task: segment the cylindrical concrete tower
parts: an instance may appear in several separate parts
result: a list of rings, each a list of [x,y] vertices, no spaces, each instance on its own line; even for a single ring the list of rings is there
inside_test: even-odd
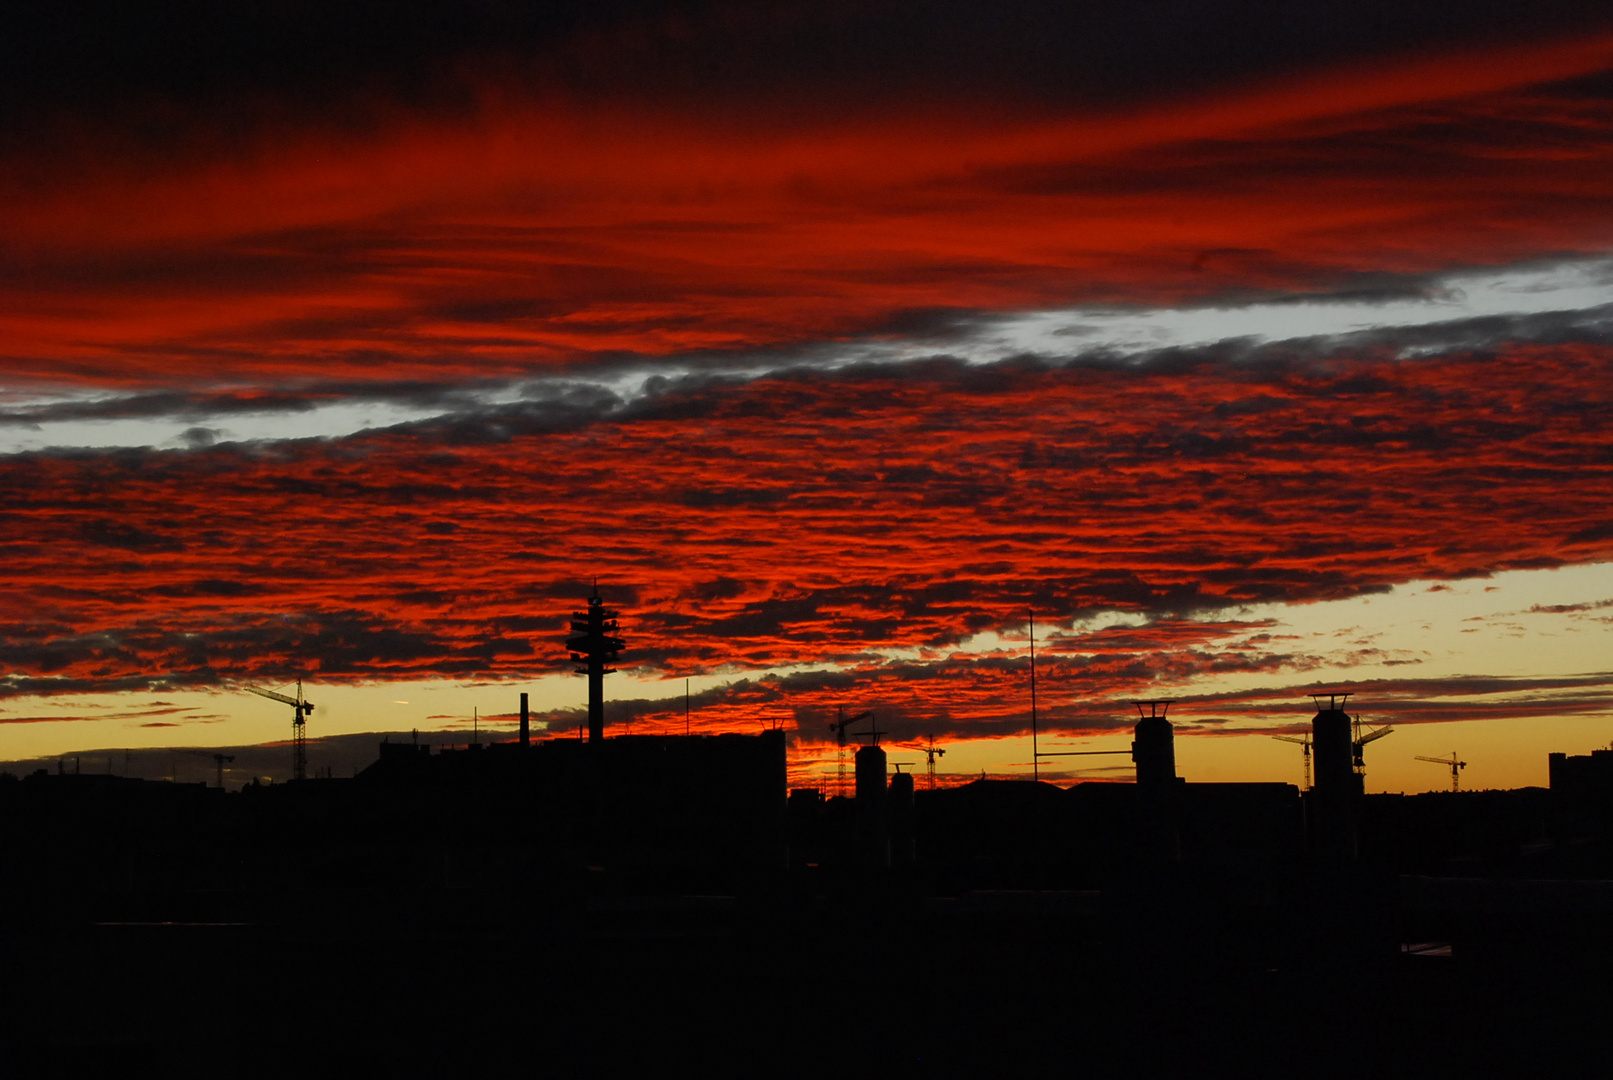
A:
[[[1356,785],[1353,767],[1351,719],[1342,708],[1319,708],[1313,722],[1313,757],[1315,773],[1314,787],[1319,791],[1330,793],[1351,791]]]
[[[1148,790],[1172,789],[1176,783],[1173,740],[1174,730],[1163,714],[1144,716],[1135,726],[1132,755],[1136,771],[1136,780],[1140,788]]]
[[[866,745],[858,748],[855,757],[855,794],[859,804],[866,805],[883,801],[886,786],[887,756],[883,748],[877,745]]]
[[[886,780],[886,752],[877,745],[864,745],[857,750],[855,760],[855,806],[859,835],[859,862],[868,867],[882,869],[890,866],[889,816],[887,811]]]
[[[1132,752],[1136,773],[1140,839],[1147,857],[1156,862],[1174,862],[1181,856],[1177,817],[1177,781],[1174,758],[1174,729],[1166,718],[1170,701],[1135,702],[1140,718],[1134,729]]]
[[[1321,866],[1340,866],[1354,862],[1358,852],[1357,825],[1358,802],[1362,791],[1361,779],[1353,770],[1353,743],[1351,719],[1343,707],[1350,694],[1329,694],[1325,707],[1319,694],[1314,699],[1318,710],[1313,722],[1313,757],[1315,769],[1314,787],[1307,795],[1307,830],[1312,859]]]
[[[915,807],[914,778],[912,774],[898,771],[890,780],[887,796],[892,861],[895,866],[909,866],[915,861]]]

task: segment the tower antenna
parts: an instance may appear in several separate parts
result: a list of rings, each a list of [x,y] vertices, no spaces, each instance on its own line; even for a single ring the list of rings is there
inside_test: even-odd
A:
[[[623,640],[615,636],[618,630],[617,613],[602,606],[596,577],[592,595],[587,598],[587,610],[572,613],[571,627],[572,635],[565,641],[573,662],[579,664],[576,673],[586,675],[589,681],[588,737],[590,742],[602,742],[604,735],[603,700],[603,676],[616,670],[608,665],[615,662],[625,645]]]
[[[1031,722],[1033,742],[1033,780],[1039,781],[1038,725],[1037,714],[1034,611],[1029,613]]]

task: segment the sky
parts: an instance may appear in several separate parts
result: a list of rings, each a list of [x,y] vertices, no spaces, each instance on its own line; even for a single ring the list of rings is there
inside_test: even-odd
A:
[[[189,3],[8,4],[0,50],[0,762],[68,757],[202,780],[212,759],[168,748],[238,748],[230,782],[288,771],[286,709],[242,690],[307,683],[311,766],[345,774],[373,757],[373,733],[417,731],[438,744],[507,736],[522,691],[548,734],[573,738],[586,691],[560,643],[595,579],[629,642],[606,706],[612,732],[789,730],[793,783],[836,783],[835,715],[872,711],[897,759],[923,771],[919,740],[934,738],[943,782],[985,775],[1126,780],[1126,756],[1035,759],[1029,684],[1034,619],[1037,749],[1125,749],[1136,699],[1174,699],[1179,771],[1190,780],[1300,780],[1300,750],[1270,736],[1304,731],[1316,692],[1350,691],[1350,710],[1395,734],[1368,747],[1368,790],[1439,790],[1450,771],[1416,757],[1458,755],[1467,788],[1544,784],[1547,752],[1587,753],[1613,739],[1613,17],[1595,3],[960,3]]]

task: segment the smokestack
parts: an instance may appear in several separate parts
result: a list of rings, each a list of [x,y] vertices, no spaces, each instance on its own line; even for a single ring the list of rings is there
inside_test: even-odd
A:
[[[528,694],[524,692],[520,694],[520,711],[519,744],[522,748],[528,747],[530,743],[529,714]]]

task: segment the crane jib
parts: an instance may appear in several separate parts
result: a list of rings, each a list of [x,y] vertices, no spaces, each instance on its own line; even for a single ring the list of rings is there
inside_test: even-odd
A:
[[[286,704],[292,705],[305,713],[313,712],[314,707],[313,703],[305,699],[300,701],[294,698],[276,692],[248,686],[245,689],[259,696]]]

